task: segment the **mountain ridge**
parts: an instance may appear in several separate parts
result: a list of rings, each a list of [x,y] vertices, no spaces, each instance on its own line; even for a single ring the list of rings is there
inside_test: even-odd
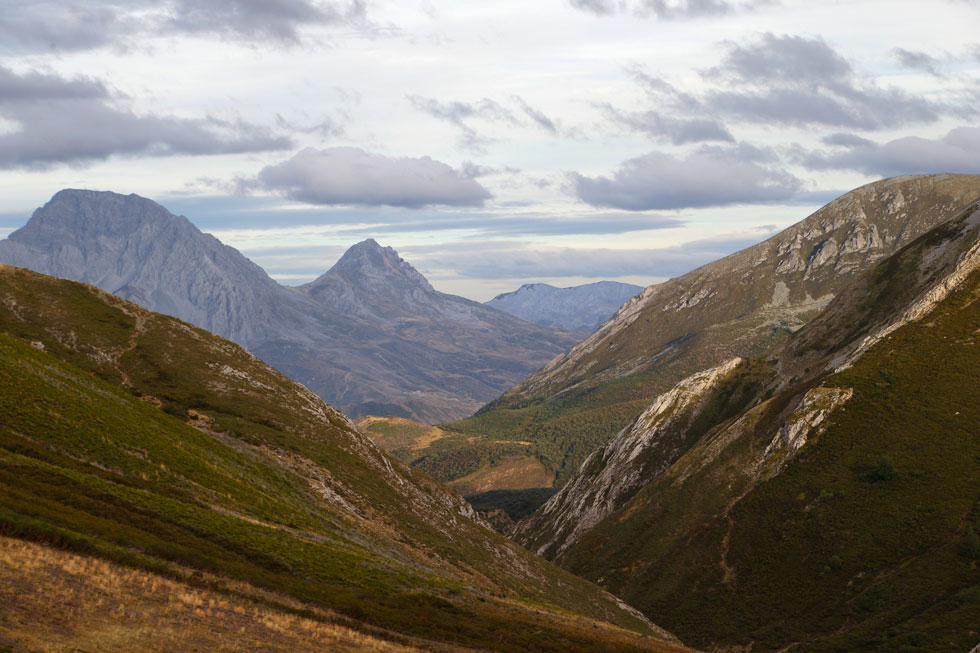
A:
[[[582,285],[560,288],[544,283],[528,283],[511,292],[499,294],[485,304],[505,311],[533,323],[570,329],[592,331],[612,316],[623,303],[644,289],[640,286],[611,281],[601,281]]]
[[[980,523],[975,486],[975,440],[958,415],[976,415],[970,395],[961,391],[976,375],[976,302],[980,294],[980,202],[972,202],[956,216],[925,233],[844,287],[819,316],[761,356],[730,361],[686,379],[659,398],[632,425],[586,460],[577,476],[515,530],[515,539],[650,611],[664,609],[665,624],[700,647],[750,646],[755,650],[778,650],[795,643],[809,650],[895,650],[912,645],[946,648],[954,638],[965,651],[976,642],[948,624],[980,615],[980,604],[952,599],[980,591],[980,576],[961,542]],[[948,616],[929,613],[939,603]]]
[[[592,451],[607,444],[640,415],[658,395],[666,392],[683,379],[737,357],[754,357],[779,343],[819,314],[839,291],[859,273],[955,215],[980,194],[980,176],[940,174],[899,177],[870,183],[844,195],[770,239],[663,283],[651,286],[627,303],[599,329],[465,420],[442,426],[468,436],[546,442],[559,486],[568,481]]]
[[[149,199],[107,191],[61,190],[22,227],[0,242],[0,261],[97,285],[153,309],[177,316],[242,344],[329,401],[357,416],[380,412],[435,422],[464,416],[573,342],[582,335],[531,324],[475,302],[439,292],[395,252],[372,241],[354,246],[333,268],[311,284],[297,289],[281,286],[247,258]]]

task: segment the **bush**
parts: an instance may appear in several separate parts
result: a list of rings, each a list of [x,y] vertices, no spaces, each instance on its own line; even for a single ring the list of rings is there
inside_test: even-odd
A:
[[[862,475],[862,479],[870,482],[889,481],[897,477],[898,472],[893,462],[886,456],[882,456],[878,461],[874,469]]]
[[[976,560],[980,559],[980,538],[971,526],[968,525],[960,544],[960,550],[962,555],[972,560]]]

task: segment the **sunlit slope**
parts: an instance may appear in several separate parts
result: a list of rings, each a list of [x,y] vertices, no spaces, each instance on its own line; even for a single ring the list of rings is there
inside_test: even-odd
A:
[[[746,357],[761,354],[818,315],[843,288],[869,268],[935,226],[950,219],[980,195],[980,175],[922,175],[880,181],[849,192],[807,218],[770,239],[664,283],[649,287],[590,337],[551,362],[470,418],[442,426],[478,438],[454,456],[460,460],[484,460],[491,454],[485,441],[531,441],[533,455],[555,472],[557,486],[569,481],[590,451],[610,441],[618,431],[628,426],[654,399],[682,379],[737,356]],[[474,471],[463,468],[460,475]]]
[[[600,622],[645,630],[647,625],[594,586],[548,565],[472,520],[470,508],[458,495],[386,455],[313,394],[265,365],[237,346],[177,320],[152,313],[92,287],[3,266],[0,273],[0,526],[6,534],[42,541],[166,575],[176,575],[178,566],[217,576],[216,590],[237,580],[336,613],[358,628],[370,628],[428,641],[493,649],[592,650],[598,643],[623,648],[659,648],[661,643]]]

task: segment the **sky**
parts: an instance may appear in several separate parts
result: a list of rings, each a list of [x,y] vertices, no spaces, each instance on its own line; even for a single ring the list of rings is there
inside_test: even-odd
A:
[[[390,0],[0,0],[0,238],[24,224],[32,212],[63,187],[108,190],[151,198],[247,255],[283,284],[304,284],[330,268],[348,246],[370,237],[393,247],[441,290],[483,301],[531,281],[566,286],[606,279],[649,285],[680,274],[777,233],[853,187],[884,177],[915,173],[980,171],[980,0],[885,1],[705,0]]]

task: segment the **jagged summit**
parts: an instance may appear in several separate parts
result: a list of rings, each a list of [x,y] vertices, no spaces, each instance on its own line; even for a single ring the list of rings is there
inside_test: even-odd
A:
[[[0,242],[0,262],[28,268],[51,275],[89,283],[154,310],[179,317],[244,345],[267,336],[271,317],[282,309],[276,306],[289,301],[282,288],[261,269],[233,248],[200,231],[183,216],[176,216],[157,203],[134,194],[124,195],[107,191],[68,189],[56,193],[48,203],[36,210],[26,225]]]
[[[391,246],[383,247],[370,237],[350,247],[333,267],[314,281],[303,286],[313,295],[321,294],[317,289],[331,283],[333,279],[339,278],[350,284],[376,293],[384,285],[406,291],[418,288],[426,292],[435,292],[429,281],[410,264],[399,256]]]

